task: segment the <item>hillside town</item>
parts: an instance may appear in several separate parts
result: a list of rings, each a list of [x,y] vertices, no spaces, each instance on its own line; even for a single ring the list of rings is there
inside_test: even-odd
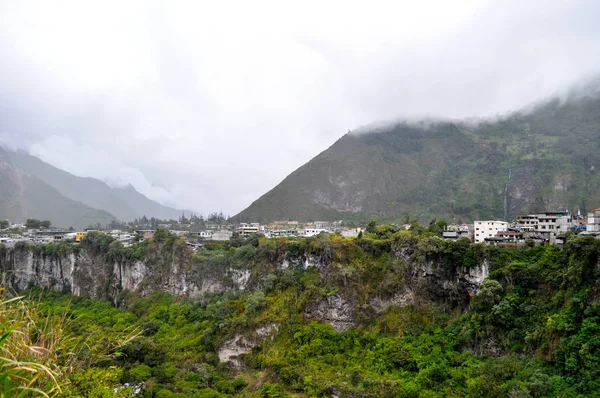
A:
[[[4,222],[0,231],[0,243],[10,247],[19,242],[34,244],[46,244],[67,241],[78,244],[89,232],[102,232],[127,246],[153,238],[158,228],[166,229],[173,235],[185,238],[187,245],[195,250],[201,248],[204,241],[227,241],[237,237],[246,238],[257,233],[267,238],[306,238],[325,233],[331,233],[348,238],[357,238],[366,231],[366,227],[347,227],[343,221],[315,221],[311,222],[287,221],[275,221],[269,224],[251,223],[232,224],[222,220],[218,222],[206,222],[202,230],[195,230],[184,223],[172,221],[158,224],[156,228],[129,226],[123,229],[88,228],[83,231],[53,227],[47,221],[27,220],[27,223],[16,223]],[[600,240],[600,207],[584,216],[579,213],[574,215],[567,211],[544,212],[518,216],[511,222],[500,220],[478,220],[470,224],[444,224],[441,237],[446,240],[468,239],[475,243],[480,243],[488,245],[519,246],[548,243],[562,245],[569,233],[594,236]],[[399,229],[411,230],[412,224],[394,225]]]

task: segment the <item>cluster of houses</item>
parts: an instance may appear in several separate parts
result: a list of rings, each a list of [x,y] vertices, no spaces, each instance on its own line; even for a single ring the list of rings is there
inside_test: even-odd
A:
[[[448,225],[441,235],[445,240],[457,240],[461,238],[468,238],[474,242],[492,245],[524,245],[529,241],[540,243],[563,244],[568,232],[594,236],[600,239],[600,207],[584,217],[579,214],[573,215],[568,212],[545,212],[519,216],[512,222],[498,220],[476,221],[472,224]],[[365,228],[349,228],[343,226],[343,221],[326,222],[318,221],[303,223],[296,221],[276,221],[266,225],[255,223],[243,223],[236,225],[208,224],[206,230],[198,232],[172,230],[168,232],[177,236],[185,237],[187,245],[196,250],[203,246],[202,242],[207,240],[222,241],[230,241],[235,234],[244,237],[259,233],[269,238],[286,237],[309,237],[318,235],[323,232],[328,233],[335,233],[348,238],[357,238]],[[74,232],[59,228],[27,230],[23,227],[22,234],[0,235],[0,243],[10,246],[18,242],[38,244],[55,243],[69,239],[79,242],[91,231]],[[120,242],[125,246],[153,238],[157,230],[149,229],[131,232],[116,230],[104,232]],[[411,226],[407,224],[402,227],[407,229]]]
[[[470,225],[449,225],[443,233],[445,239],[455,240],[464,237],[469,238],[475,242],[493,245],[516,244],[524,244],[528,241],[539,243],[563,244],[568,232],[594,236],[600,239],[600,208],[590,212],[586,218],[580,214],[574,215],[567,211],[563,212],[545,212],[519,216],[512,222],[496,220],[476,221]]]
[[[68,240],[72,240],[79,243],[89,232],[93,232],[92,230],[88,230],[81,232],[74,232],[61,228],[33,229],[27,230],[23,228],[22,234],[8,234],[0,235],[0,243],[10,247],[19,242],[34,244],[40,244],[59,243]],[[118,230],[104,232],[120,242],[125,246],[133,244],[136,236],[130,233]]]
[[[269,238],[284,237],[309,237],[318,235],[323,232],[328,233],[338,233],[345,237],[357,237],[360,233],[364,231],[364,228],[346,228],[342,227],[343,221],[335,221],[331,222],[323,221],[316,221],[305,223],[301,223],[297,221],[275,221],[266,225],[260,225],[259,223],[241,224],[234,229],[242,236],[248,236],[253,233],[260,233]]]

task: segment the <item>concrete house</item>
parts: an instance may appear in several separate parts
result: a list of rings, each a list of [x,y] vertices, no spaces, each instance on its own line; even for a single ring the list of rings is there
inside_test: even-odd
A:
[[[233,232],[229,230],[223,229],[219,229],[221,230],[215,230],[212,234],[210,239],[217,241],[226,241],[230,240],[233,234]]]
[[[496,236],[498,232],[507,231],[508,229],[508,222],[495,220],[488,221],[474,221],[474,241],[477,243],[484,243],[486,238],[490,238]]]

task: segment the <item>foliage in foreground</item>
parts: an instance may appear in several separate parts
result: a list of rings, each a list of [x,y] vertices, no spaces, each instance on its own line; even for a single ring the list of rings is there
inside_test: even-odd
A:
[[[137,334],[131,318],[128,323],[108,331],[93,322],[86,323],[85,327],[77,331],[75,326],[78,321],[72,318],[68,311],[56,311],[48,312],[45,305],[24,297],[3,298],[0,302],[0,329],[2,333],[0,340],[0,393],[2,397],[31,396],[37,395],[49,397],[60,396],[129,396],[132,389],[120,388],[116,383],[120,379],[122,370],[108,365]],[[89,378],[94,375],[93,382]]]
[[[269,256],[277,254],[277,241],[260,240],[237,248],[214,246],[201,253],[196,261],[247,262],[266,273],[260,290],[216,295],[195,300],[158,293],[145,297],[126,292],[119,298],[122,308],[113,308],[109,303],[48,292],[31,291],[40,304],[28,304],[37,310],[35,326],[44,318],[61,329],[56,357],[31,355],[27,350],[9,349],[15,360],[35,362],[53,371],[58,383],[41,373],[32,386],[53,395],[110,396],[119,385],[118,393],[127,396],[136,388],[142,397],[281,397],[285,396],[412,397],[442,396],[505,397],[572,397],[597,395],[600,390],[600,267],[600,241],[584,237],[570,238],[563,250],[551,245],[522,249],[486,248],[484,255],[490,264],[490,276],[466,308],[433,301],[405,307],[391,306],[377,314],[367,309],[369,294],[391,294],[407,283],[400,277],[406,266],[391,254],[385,229],[376,229],[373,236],[355,241],[319,238],[299,243],[330,254],[332,261],[326,274],[314,268],[288,268],[280,271],[269,265]],[[331,326],[305,317],[308,306],[341,291],[353,301],[360,326],[338,334]],[[264,325],[276,325],[278,333],[247,353],[243,370],[220,363],[216,351],[225,341],[238,334],[247,334]],[[437,238],[425,236],[416,243],[415,261],[439,254],[443,267],[471,266],[472,257],[481,256],[479,245],[442,244]],[[34,338],[28,345],[34,346],[55,327],[21,329]],[[131,341],[122,339],[138,326],[144,333]]]

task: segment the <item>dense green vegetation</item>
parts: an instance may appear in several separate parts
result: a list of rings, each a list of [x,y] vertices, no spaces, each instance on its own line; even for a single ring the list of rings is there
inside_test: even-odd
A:
[[[479,219],[499,219],[504,217],[505,187],[508,183],[507,207],[509,220],[522,213],[551,210],[589,211],[600,205],[600,165],[598,161],[600,114],[600,97],[595,95],[564,102],[555,100],[534,108],[495,119],[475,122],[459,121],[429,121],[391,124],[383,127],[364,128],[359,132],[345,135],[329,148],[300,168],[234,218],[239,221],[260,222],[282,219],[313,220],[359,220],[365,222],[374,217],[400,223],[406,213],[424,221],[435,217],[459,221]]]
[[[600,241],[587,237],[571,237],[563,248],[545,245],[520,250],[472,245],[468,241],[446,242],[436,236],[436,224],[406,232],[391,226],[372,224],[361,239],[352,240],[325,234],[305,240],[271,240],[255,238],[233,242],[213,242],[189,261],[221,267],[243,267],[260,276],[249,291],[209,295],[197,300],[156,292],[143,298],[136,292],[121,292],[118,309],[109,303],[35,289],[27,292],[27,302],[36,309],[37,326],[44,317],[60,325],[56,338],[63,343],[51,365],[64,396],[111,396],[113,385],[120,396],[127,396],[137,389],[146,397],[214,397],[237,396],[262,397],[309,396],[372,397],[484,396],[499,397],[559,397],[596,396],[600,390],[600,309],[598,283],[600,276]],[[472,298],[437,290],[435,286],[419,285],[419,299],[406,306],[390,305],[377,312],[371,303],[374,297],[389,298],[411,286],[411,267],[434,261],[450,281],[455,270],[472,268],[486,260],[491,274]],[[356,326],[342,332],[308,315],[315,304],[339,294],[352,304]],[[220,362],[216,351],[235,336],[243,336],[258,344],[244,355],[242,368]],[[308,253],[328,262],[322,268],[291,265],[284,269],[276,265],[285,253]],[[118,247],[98,233],[87,243],[109,256],[122,255],[135,249]],[[172,236],[159,234],[157,241],[145,243],[134,256],[141,256],[179,244]],[[47,355],[25,354],[3,347],[3,352],[20,356],[19,360],[50,366]],[[53,328],[27,328],[26,333],[36,346]],[[34,387],[57,394],[56,385],[41,375]],[[22,334],[13,326],[3,345]],[[273,332],[262,337],[255,331],[268,326]],[[66,351],[75,352],[74,359],[66,360]],[[7,317],[0,320],[7,331]]]

